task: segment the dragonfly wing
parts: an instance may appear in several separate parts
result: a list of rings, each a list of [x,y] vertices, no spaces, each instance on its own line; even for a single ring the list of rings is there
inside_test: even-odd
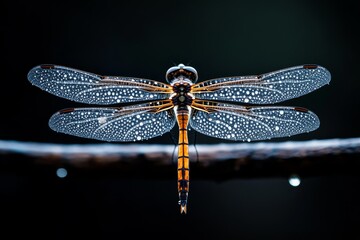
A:
[[[195,94],[196,98],[202,99],[213,100],[232,101],[253,104],[272,104],[301,96],[311,92],[329,83],[331,78],[330,72],[323,67],[316,65],[301,65],[272,72],[265,74],[254,76],[240,76],[214,79],[199,83],[193,86],[193,91]]]
[[[169,131],[174,127],[176,120],[170,109],[164,111],[156,112],[157,107],[152,103],[148,104],[143,104],[119,108],[71,108],[62,110],[56,113],[49,119],[49,127],[55,131],[80,137],[88,138],[106,141],[116,141],[123,142],[144,140],[159,136]]]
[[[212,137],[238,141],[245,141],[262,140],[293,135],[313,131],[319,127],[320,122],[317,116],[312,112],[304,108],[296,107],[281,107],[273,106],[248,107],[226,104],[218,104],[215,106],[205,106],[209,112],[199,111],[201,110],[194,111],[190,121],[190,126],[194,129],[201,133]]]
[[[171,91],[171,86],[158,82],[150,80],[138,78],[102,76],[95,74],[67,67],[55,65],[40,65],[30,70],[28,74],[29,81],[34,85],[50,93],[60,97],[79,102],[91,104],[114,104],[119,103],[141,101],[161,99],[166,99]]]

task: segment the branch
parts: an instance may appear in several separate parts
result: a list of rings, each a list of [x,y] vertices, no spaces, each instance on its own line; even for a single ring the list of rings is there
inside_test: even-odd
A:
[[[192,178],[207,179],[216,179],[220,180],[232,178],[276,177],[287,176],[294,173],[304,176],[314,176],[334,174],[356,175],[360,166],[360,138],[350,138],[348,139],[333,139],[304,141],[268,142],[204,145],[200,144],[190,147],[190,154],[192,174]],[[96,170],[91,172],[120,175],[125,177],[134,176],[156,178],[173,178],[173,174],[176,170],[176,150],[174,145],[124,144],[57,144],[0,140],[0,165],[18,167],[19,163],[30,162],[36,165],[64,166],[80,170]]]

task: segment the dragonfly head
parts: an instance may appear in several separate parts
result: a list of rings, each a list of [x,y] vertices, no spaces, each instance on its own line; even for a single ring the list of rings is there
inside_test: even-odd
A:
[[[190,66],[185,66],[184,64],[180,64],[177,66],[175,66],[168,69],[166,73],[166,79],[170,84],[171,82],[171,81],[179,77],[180,76],[182,76],[190,80],[194,83],[197,81],[198,77],[197,71],[192,67]]]

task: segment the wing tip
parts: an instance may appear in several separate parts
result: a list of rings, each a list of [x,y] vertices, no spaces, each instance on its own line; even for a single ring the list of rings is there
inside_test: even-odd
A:
[[[315,130],[319,128],[320,126],[320,120],[318,116],[313,112],[306,108],[302,107],[294,107],[293,109],[298,112],[306,114],[308,117],[308,121],[312,123],[308,125],[309,127],[310,128],[306,131],[304,132],[310,132]]]
[[[320,65],[316,64],[305,64],[301,66],[305,69],[309,69],[309,70],[313,69],[317,69],[321,71],[324,75],[324,78],[322,78],[324,81],[324,85],[327,84],[329,84],[331,80],[331,75],[330,71],[326,68]]]
[[[37,85],[34,83],[38,81],[37,76],[40,74],[36,71],[40,69],[47,70],[55,69],[56,67],[56,65],[52,64],[41,64],[39,65],[38,65],[29,70],[28,75],[27,73],[27,78],[32,84]]]
[[[36,74],[36,70],[39,69],[39,66],[36,66],[31,69],[29,71],[27,75],[27,78],[33,85],[35,80],[36,82],[36,78],[33,76]]]

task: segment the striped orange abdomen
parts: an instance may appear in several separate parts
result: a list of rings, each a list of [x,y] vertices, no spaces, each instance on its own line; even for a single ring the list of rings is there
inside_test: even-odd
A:
[[[180,209],[181,213],[187,213],[187,203],[189,188],[189,159],[188,138],[187,127],[189,120],[188,112],[184,111],[177,114],[177,119],[179,127],[178,155],[178,185],[179,201]]]

